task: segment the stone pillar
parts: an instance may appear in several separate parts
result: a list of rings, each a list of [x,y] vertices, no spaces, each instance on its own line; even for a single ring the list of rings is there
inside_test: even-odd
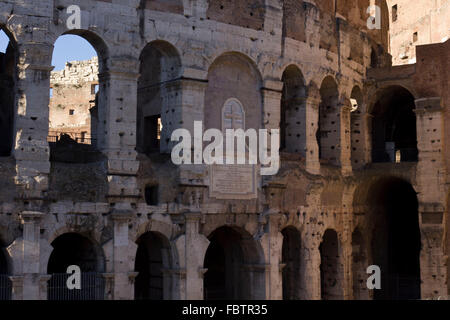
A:
[[[275,36],[282,37],[282,32],[283,14],[282,5],[280,1],[274,0],[265,0],[266,6],[264,25],[264,31],[271,34]],[[279,41],[278,39],[273,41]]]
[[[188,300],[204,300],[204,295],[203,276],[206,271],[204,268],[204,258],[210,241],[204,236],[199,233],[199,226],[202,214],[194,212],[185,213],[186,228],[185,245],[185,256],[186,260],[185,262],[186,272],[185,299]]]
[[[306,129],[306,169],[309,173],[314,174],[320,174],[319,150],[316,135],[318,129],[319,113],[319,109],[320,99],[313,97],[308,97],[306,100],[306,119],[305,123]]]
[[[46,296],[42,296],[40,279],[41,281],[40,268],[40,221],[44,213],[25,211],[20,214],[23,226],[23,258],[22,268],[23,280],[22,298],[25,300],[33,300],[46,299]]]
[[[17,92],[17,111],[15,115],[15,137],[13,154],[16,160],[16,174],[15,183],[20,187],[23,198],[41,199],[48,188],[48,175],[50,171],[49,153],[49,146],[47,140],[49,120],[49,101],[50,73],[53,68],[50,64],[53,46],[46,44],[32,42],[19,45]]]
[[[134,287],[133,285],[136,274],[133,272],[134,268],[129,258],[129,248],[128,227],[132,212],[130,209],[115,209],[111,214],[111,218],[113,222],[114,235],[113,242],[113,269],[114,271],[112,296],[114,300],[130,300],[134,299]]]
[[[12,285],[12,295],[11,299],[14,300],[23,300],[23,276],[11,276],[9,277]]]
[[[262,214],[260,220],[260,230],[264,230],[264,235],[260,238],[260,242],[265,254],[265,259],[264,264],[259,268],[264,268],[265,274],[265,293],[263,294],[256,295],[259,299],[264,298],[270,300],[280,300],[283,298],[282,279],[282,274],[280,271],[280,265],[282,258],[282,252],[283,236],[279,231],[279,221],[280,217],[279,212],[272,209],[266,209]]]
[[[283,83],[278,81],[267,81],[264,88],[261,89],[262,96],[263,100],[263,128],[269,130],[276,129],[280,129],[281,112],[280,114],[281,105],[282,89]],[[268,134],[268,140],[267,145],[270,150],[271,147],[271,142]]]
[[[316,244],[310,241],[305,241],[302,250],[303,263],[302,264],[302,271],[304,279],[302,282],[305,286],[302,290],[303,295],[301,298],[305,300],[321,300],[321,283],[320,268],[321,260],[319,248]]]
[[[446,194],[445,182],[446,176],[444,161],[444,121],[441,97],[419,99],[415,101],[416,107],[418,147],[419,153],[419,161],[417,167],[417,189],[420,206],[419,207],[422,246],[421,257],[421,278],[422,282],[421,293],[423,299],[447,295],[447,276],[446,255],[443,243],[445,226],[444,213]]]
[[[351,156],[351,105],[350,100],[346,99],[341,105],[340,120],[340,155],[341,171],[343,176],[351,175],[352,171]]]
[[[112,64],[109,71],[99,75],[99,80],[101,84],[107,84],[105,90],[101,90],[102,94],[98,112],[98,147],[105,155],[107,159],[108,189],[108,196],[116,198],[113,202],[118,202],[125,197],[135,197],[139,196],[139,192],[136,181],[136,174],[139,167],[139,163],[136,159],[137,155],[136,149],[137,85],[137,81],[139,74],[137,72],[139,63],[138,59],[134,60],[130,59],[126,60],[111,58]]]

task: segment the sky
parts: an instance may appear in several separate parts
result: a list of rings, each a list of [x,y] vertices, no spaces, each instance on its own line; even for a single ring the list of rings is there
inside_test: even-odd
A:
[[[78,36],[72,35],[63,35],[58,38],[54,45],[54,50],[52,60],[52,65],[55,66],[55,71],[63,70],[65,65],[66,61],[86,60],[90,59],[95,56],[98,56],[95,50],[89,43],[89,42]],[[0,52],[5,52],[9,41],[9,39],[4,32],[0,30]]]

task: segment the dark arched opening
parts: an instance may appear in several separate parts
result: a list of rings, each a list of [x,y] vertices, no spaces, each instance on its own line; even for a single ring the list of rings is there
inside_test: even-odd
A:
[[[180,106],[182,97],[180,80],[181,72],[181,60],[177,49],[167,42],[161,41],[155,41],[146,45],[141,54],[140,59],[140,76],[138,82],[137,105],[137,150],[142,153],[148,154],[155,153],[170,153],[169,143],[171,134],[182,121],[181,116],[176,108]]]
[[[372,233],[371,250],[373,254],[373,264],[378,265],[382,270],[381,285],[381,290],[375,290],[374,299],[402,300],[407,299],[420,299],[421,295],[420,278],[420,262],[421,238],[419,225],[418,202],[417,195],[410,183],[398,178],[384,178],[373,185],[369,190],[369,218],[370,224],[373,228]]]
[[[246,232],[240,229],[236,229],[229,227],[222,227],[215,230],[209,237],[210,243],[205,256],[204,266],[207,270],[204,276],[204,291],[205,299],[210,300],[260,300],[265,298],[265,269],[263,264],[261,264],[261,249],[254,239]]]
[[[105,291],[105,285],[104,280],[101,274],[104,272],[104,257],[101,249],[89,239],[77,233],[67,233],[58,237],[52,242],[53,250],[50,256],[48,264],[47,271],[51,278],[48,283],[48,300],[100,300],[104,299]],[[81,271],[81,289],[69,289],[67,285],[67,281],[70,276],[67,272],[69,266],[78,266]]]
[[[6,157],[10,156],[12,151],[14,138],[14,125],[15,103],[15,86],[16,82],[17,48],[16,42],[8,30],[0,26],[0,38],[8,39],[8,43],[5,50],[0,52],[0,134],[0,157]]]
[[[282,271],[283,295],[283,300],[297,300],[301,299],[301,293],[300,291],[302,287],[301,282],[301,236],[299,231],[293,227],[288,227],[282,230],[283,237],[282,254],[283,273]]]
[[[412,94],[407,90],[402,87],[394,86],[383,90],[380,95],[380,97],[372,109],[371,113],[373,117],[372,124],[372,162],[414,162],[418,160],[417,138],[416,125],[416,116],[414,112],[415,106],[415,100]]]
[[[352,105],[351,114],[351,158],[352,166],[355,168],[361,167],[364,163],[364,154],[365,156],[364,147],[363,124],[362,112],[363,96],[361,90],[358,86],[355,86],[352,91],[350,100]]]
[[[160,300],[167,299],[169,294],[170,286],[167,282],[168,278],[165,281],[164,272],[169,270],[171,264],[170,247],[169,241],[161,234],[154,232],[147,232],[139,238],[136,242],[138,246],[135,263],[135,270],[138,274],[135,281],[135,300]]]

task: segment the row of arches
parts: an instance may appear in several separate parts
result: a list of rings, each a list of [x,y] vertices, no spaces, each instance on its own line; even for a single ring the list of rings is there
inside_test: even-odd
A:
[[[301,69],[294,65],[288,65],[281,78],[283,85],[280,107],[281,150],[300,154],[304,157],[316,151],[306,143],[310,125],[314,128],[318,150],[318,158],[334,165],[341,165],[342,141],[348,133],[351,137],[349,151],[353,166],[359,166],[367,162],[366,150],[372,147],[372,162],[417,161],[417,144],[414,108],[414,98],[404,87],[391,87],[377,94],[377,100],[368,102],[359,86],[354,86],[351,95],[350,128],[343,128],[343,106],[350,103],[341,96],[336,79],[331,76],[326,76],[317,90],[313,82],[307,85]],[[148,44],[141,53],[137,93],[136,146],[138,151],[149,154],[155,152],[170,153],[170,133],[184,124],[186,116],[182,114],[187,102],[181,58],[176,48],[167,42],[158,40]],[[227,101],[234,98],[242,107],[241,116],[246,128],[262,128],[263,116],[276,119],[277,115],[263,114],[262,79],[257,67],[248,57],[239,53],[225,53],[216,58],[209,68],[204,91],[204,105],[189,106],[193,118],[204,119],[205,128],[221,128],[225,117],[223,111]],[[108,78],[104,76],[108,69],[108,49],[102,40],[91,32],[72,29],[68,34],[79,36],[89,42],[98,54],[98,76],[98,87],[94,97],[86,97],[86,103],[94,102],[89,115],[91,132],[78,132],[73,140],[84,145],[89,143],[94,150],[101,150],[105,142],[108,95]],[[2,83],[11,98],[3,101],[0,120],[6,125],[1,127],[4,132],[1,145],[1,155],[10,155],[13,143],[15,96],[10,88],[14,83],[14,64],[15,58],[14,41],[11,41],[3,60],[9,63]],[[314,96],[318,101],[318,119],[311,118],[307,99]],[[49,140],[52,151],[56,149],[60,137],[50,137],[55,128],[49,127]],[[367,146],[365,134],[366,126],[371,139],[371,146]],[[72,117],[79,111],[70,109],[65,117]],[[77,159],[83,149],[76,149],[72,158]],[[50,127],[52,122],[52,110],[50,110]],[[372,117],[365,122],[368,113]],[[133,133],[121,133],[133,137]],[[63,148],[63,154],[67,154],[67,149]]]
[[[349,243],[341,237],[335,229],[328,228],[322,234],[316,257],[312,248],[307,248],[303,242],[301,231],[293,225],[284,227],[281,231],[282,241],[280,256],[280,267],[283,299],[306,299],[312,283],[311,273],[307,274],[307,264],[320,261],[320,298],[326,300],[332,300],[348,298],[359,299],[421,299],[420,264],[421,240],[419,225],[417,196],[412,186],[404,180],[396,177],[386,177],[377,180],[368,187],[363,186],[358,191],[354,206],[360,206],[360,198],[365,204],[365,212],[357,214],[364,217],[354,229]],[[206,271],[204,275],[204,298],[212,300],[223,299],[266,299],[266,271],[265,256],[260,242],[244,229],[236,226],[220,226],[208,235],[209,244],[204,257],[203,266]],[[85,300],[106,298],[105,279],[101,276],[106,270],[105,257],[100,245],[85,234],[66,233],[59,236],[51,243],[53,250],[47,263],[47,272],[51,277],[48,283],[48,299]],[[141,235],[136,241],[137,247],[134,269],[138,274],[134,286],[134,299],[171,299],[175,281],[168,271],[178,268],[176,249],[164,235],[154,230]],[[8,281],[8,274],[11,270],[8,263],[8,254],[3,246],[0,258],[1,298],[10,298],[11,285]],[[83,273],[81,291],[70,291],[64,286],[68,276],[66,272],[69,265],[78,265]],[[372,264],[381,268],[381,290],[369,290],[366,284],[368,278],[367,269]],[[346,264],[351,268],[351,279],[346,279]],[[346,292],[347,282],[352,284],[352,292]]]

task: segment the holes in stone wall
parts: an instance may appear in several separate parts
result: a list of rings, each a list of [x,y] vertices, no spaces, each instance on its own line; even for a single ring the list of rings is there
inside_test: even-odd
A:
[[[300,70],[295,66],[288,66],[285,71],[282,79],[284,84],[281,103],[280,126],[280,150],[282,151],[299,153],[304,157],[306,154],[306,108],[305,104],[306,94],[306,90],[304,78]]]
[[[316,133],[316,137],[319,148],[319,159],[328,161],[331,164],[336,165],[340,165],[340,112],[338,102],[339,94],[336,82],[330,75],[323,80],[320,90],[321,101],[319,108],[319,122],[318,129]]]

